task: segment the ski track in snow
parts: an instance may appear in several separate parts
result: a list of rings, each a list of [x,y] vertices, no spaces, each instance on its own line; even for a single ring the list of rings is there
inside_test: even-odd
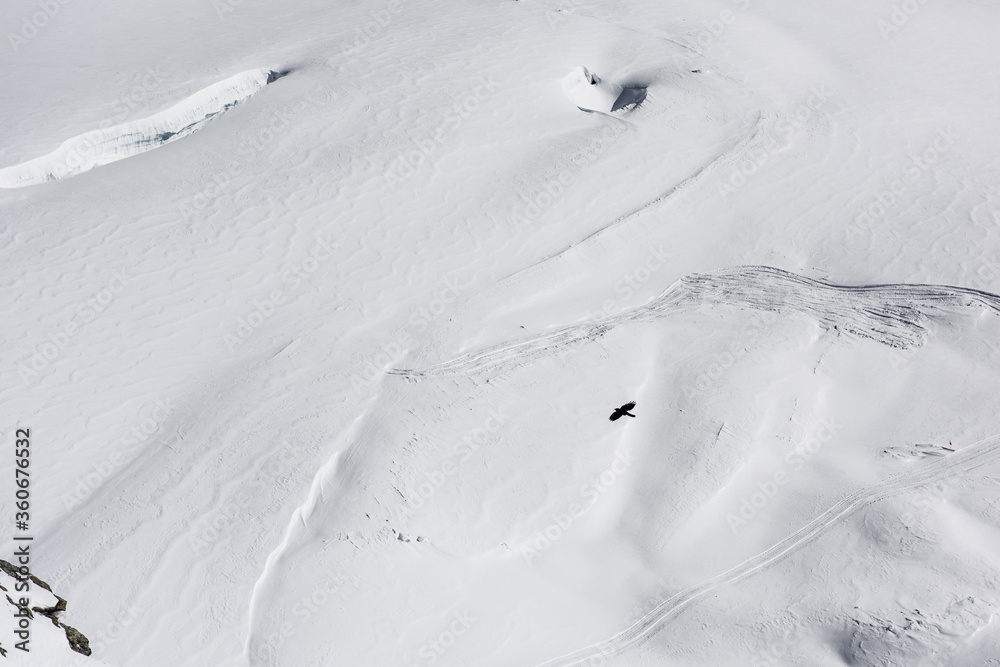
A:
[[[658,196],[635,209],[621,215],[608,224],[553,254],[546,256],[529,266],[518,270],[505,276],[489,286],[489,294],[498,289],[504,289],[511,284],[518,284],[526,280],[532,272],[540,270],[550,263],[562,259],[572,252],[597,241],[604,235],[639,218],[644,214],[655,210],[671,202],[678,196],[692,188],[723,167],[733,165],[752,148],[761,144],[774,117],[772,113],[760,112],[751,127],[743,132],[743,138],[729,148],[707,162],[693,173]]]
[[[498,373],[530,362],[576,344],[595,340],[619,325],[634,321],[649,321],[704,305],[732,305],[777,312],[796,312],[813,316],[825,329],[845,332],[901,349],[922,345],[926,337],[928,313],[936,307],[956,307],[976,304],[1000,314],[1000,296],[969,288],[933,285],[901,284],[858,286],[841,286],[807,278],[768,266],[743,266],[707,274],[692,274],[674,283],[658,297],[644,305],[594,321],[562,327],[540,336],[512,343],[504,343],[424,369],[391,369],[389,373],[414,378]]]
[[[730,148],[714,158],[688,177],[662,194],[633,211],[619,217],[606,227],[583,239],[580,243],[588,241],[654,208],[674,196],[683,192],[697,184],[722,167],[734,165],[750,148],[760,144],[769,124],[773,119],[773,114],[760,112],[754,122],[751,128],[746,131],[743,138]]]
[[[636,646],[656,633],[665,624],[698,598],[718,588],[738,581],[779,562],[791,554],[817,539],[839,522],[861,509],[891,496],[968,471],[992,461],[1000,455],[1000,435],[993,435],[966,447],[953,454],[937,459],[914,470],[897,474],[881,482],[863,488],[847,496],[807,524],[764,551],[746,560],[725,572],[667,598],[641,619],[613,637],[557,658],[541,663],[536,667],[571,667],[584,664],[595,658],[605,658],[616,655]]]
[[[269,69],[248,70],[200,90],[172,107],[146,118],[84,133],[66,140],[53,152],[20,164],[0,169],[0,188],[18,188],[68,178],[112,162],[143,153],[194,133],[210,120],[249,98],[281,75]]]

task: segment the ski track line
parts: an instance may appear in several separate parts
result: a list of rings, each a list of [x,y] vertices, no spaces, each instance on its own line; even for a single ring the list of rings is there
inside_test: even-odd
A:
[[[541,259],[529,266],[515,271],[501,278],[491,285],[488,289],[499,289],[509,282],[517,283],[526,279],[525,274],[537,270],[546,264],[562,258],[582,245],[593,242],[608,232],[615,229],[672,198],[695,185],[721,166],[735,162],[752,145],[757,143],[771,118],[767,113],[759,112],[757,118],[751,128],[745,132],[745,136],[733,146],[703,165],[702,167],[657,197],[629,212],[621,215],[612,222],[564,248]],[[478,295],[473,295],[469,300],[473,299]]]
[[[584,245],[595,242],[604,234],[620,227],[659,205],[672,200],[674,195],[679,194],[692,187],[723,165],[731,164],[737,161],[750,147],[759,143],[766,128],[772,120],[773,114],[760,111],[750,129],[744,132],[744,137],[730,148],[706,163],[698,170],[654,199],[627,213],[621,215],[609,224],[562,249],[544,257],[530,265],[503,276],[486,288],[470,296],[459,309],[457,316],[467,309],[469,303],[489,292],[501,290],[509,284],[514,285],[524,282],[532,272],[542,270],[552,263],[564,259],[571,251],[578,250]],[[607,116],[621,122],[626,122],[615,116]]]
[[[562,254],[572,249],[581,243],[585,243],[645,212],[677,194],[682,192],[698,183],[721,166],[732,164],[752,146],[759,142],[760,138],[771,119],[770,115],[759,111],[757,117],[750,128],[746,130],[743,138],[734,145],[705,164],[695,172],[659,196],[636,209],[620,216],[607,226],[595,232],[570,246],[558,254]]]
[[[889,497],[976,468],[997,458],[1000,453],[1000,435],[992,435],[949,455],[932,461],[914,470],[899,473],[881,482],[863,488],[849,495],[804,526],[766,550],[714,577],[680,592],[663,601],[637,622],[610,638],[540,664],[535,667],[572,667],[598,657],[605,658],[619,654],[651,637],[669,620],[698,598],[718,588],[738,581],[777,563],[818,538],[837,523],[865,507]]]
[[[577,343],[595,340],[621,324],[632,321],[651,321],[685,310],[705,305],[732,305],[775,312],[790,311],[811,315],[827,330],[842,331],[901,349],[922,345],[927,335],[928,312],[938,308],[977,305],[1000,314],[1000,296],[969,288],[938,285],[902,284],[843,286],[811,279],[768,266],[742,266],[707,274],[692,274],[677,281],[649,303],[595,321],[566,326],[530,339],[495,345],[425,369],[389,369],[388,373],[413,378],[495,373],[509,367],[522,365]]]

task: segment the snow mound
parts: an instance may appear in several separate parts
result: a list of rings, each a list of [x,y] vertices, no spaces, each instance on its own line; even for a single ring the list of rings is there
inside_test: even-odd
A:
[[[151,150],[195,132],[211,119],[247,99],[281,75],[268,69],[248,70],[205,88],[167,109],[146,118],[80,134],[64,142],[53,152],[20,164],[0,169],[0,188],[17,188],[71,177],[100,166]]]
[[[617,84],[603,80],[584,66],[579,66],[562,80],[562,86],[565,93],[580,109],[588,111],[596,111],[608,113],[616,108],[616,103],[625,89]]]

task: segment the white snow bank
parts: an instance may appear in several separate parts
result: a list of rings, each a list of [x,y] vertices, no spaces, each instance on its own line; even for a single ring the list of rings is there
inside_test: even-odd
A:
[[[581,109],[592,111],[611,112],[623,91],[623,87],[617,84],[603,80],[583,66],[579,66],[562,80],[562,87],[567,96]]]
[[[16,188],[71,177],[99,166],[148,151],[197,131],[210,119],[247,99],[280,75],[268,69],[255,69],[245,71],[201,90],[175,105],[150,117],[78,135],[64,142],[53,152],[26,162],[0,170],[0,188]]]

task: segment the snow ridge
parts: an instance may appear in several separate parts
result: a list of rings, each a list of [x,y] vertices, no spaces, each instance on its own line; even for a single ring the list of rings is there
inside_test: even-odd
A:
[[[338,450],[316,473],[305,501],[294,511],[281,542],[267,557],[263,570],[252,588],[248,612],[249,630],[244,648],[244,655],[248,657],[255,646],[254,623],[258,600],[264,588],[271,579],[278,562],[287,551],[299,526],[305,528],[309,519],[317,504],[323,497],[323,481],[330,478],[336,473],[342,452]]]
[[[250,97],[282,75],[269,69],[255,69],[245,71],[201,90],[173,106],[146,118],[84,133],[66,140],[53,152],[20,164],[0,169],[0,188],[18,188],[68,178],[100,166],[148,151],[196,132],[208,121]]]

